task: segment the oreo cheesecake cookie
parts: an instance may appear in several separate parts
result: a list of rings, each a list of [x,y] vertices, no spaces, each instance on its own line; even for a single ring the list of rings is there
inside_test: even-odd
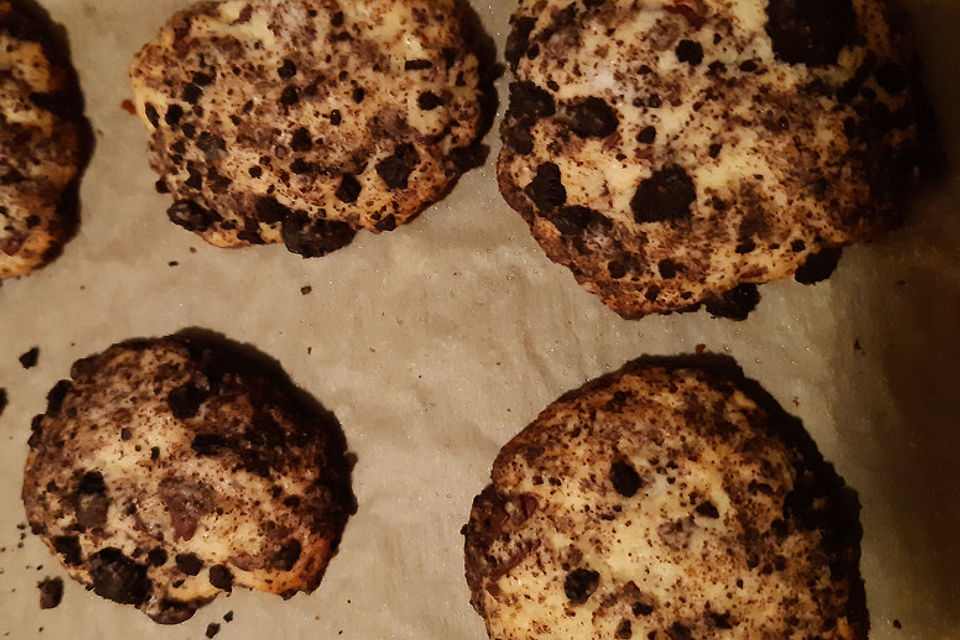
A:
[[[901,220],[904,202],[932,148],[928,113],[918,87],[912,40],[903,18],[886,0],[742,0],[674,0],[637,3],[626,0],[521,0],[512,20],[505,54],[515,76],[501,132],[504,146],[498,164],[499,187],[507,202],[525,218],[533,235],[551,259],[569,268],[581,284],[626,318],[705,307],[714,315],[743,319],[759,300],[756,285],[789,275],[809,284],[829,276],[844,246],[875,237]]]
[[[55,33],[55,27],[39,9],[22,1],[1,1],[0,6],[0,279],[25,275],[47,263],[59,253],[76,226],[77,210],[76,195],[78,176],[87,159],[90,143],[89,126],[83,116],[82,97],[64,45]]]
[[[303,257],[321,256],[349,244],[360,229],[377,233],[394,229],[443,196],[476,155],[475,143],[482,123],[478,60],[472,48],[463,10],[452,0],[323,0],[230,0],[226,2],[200,2],[174,16],[136,56],[131,71],[138,111],[150,131],[150,164],[160,176],[156,189],[174,198],[167,215],[174,222],[220,248],[279,242]]]
[[[822,458],[798,421],[786,415],[755,383],[748,382],[731,361],[655,359],[634,362],[561,397],[502,448],[493,465],[490,484],[474,499],[465,533],[466,576],[473,606],[483,618],[491,640],[630,638],[650,640],[761,638],[865,640],[869,624],[859,567],[861,531],[856,497]]]
[[[49,394],[47,411],[34,420],[22,492],[30,527],[61,560],[70,576],[104,598],[138,607],[158,623],[180,623],[222,592],[241,587],[287,596],[315,590],[338,546],[346,521],[355,508],[342,436],[334,418],[306,400],[271,364],[254,359],[231,346],[196,337],[179,336],[124,342],[74,364],[70,379],[59,382]]]

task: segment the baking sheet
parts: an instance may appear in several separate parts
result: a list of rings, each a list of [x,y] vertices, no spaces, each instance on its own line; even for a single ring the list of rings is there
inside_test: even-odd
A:
[[[133,54],[174,11],[190,5],[189,0],[42,0],[54,19],[66,26],[96,137],[96,150],[82,186],[82,227],[59,260],[41,272],[0,286],[0,382],[11,398],[0,427],[0,637],[86,640],[116,637],[176,639],[202,638],[209,622],[221,622],[223,639],[389,638],[482,640],[483,624],[470,608],[462,570],[461,526],[499,448],[559,394],[642,354],[690,353],[699,345],[732,356],[808,427],[824,454],[860,493],[864,533],[862,566],[875,639],[960,639],[960,416],[960,215],[960,181],[956,171],[917,201],[907,226],[872,245],[847,250],[832,280],[809,288],[787,281],[761,287],[762,303],[745,323],[714,320],[701,313],[625,322],[581,289],[566,270],[549,262],[496,191],[493,163],[498,145],[492,132],[489,163],[465,176],[451,195],[408,226],[377,237],[362,232],[352,245],[325,258],[304,261],[277,246],[230,251],[211,247],[166,221],[167,197],[155,194],[145,155],[146,129],[120,105],[131,96],[126,71]],[[267,352],[338,417],[358,461],[352,481],[360,505],[319,590],[289,600],[247,591],[220,598],[177,627],[158,627],[135,609],[102,600],[66,578],[63,604],[41,612],[35,583],[44,577],[67,575],[38,539],[16,528],[24,519],[19,491],[31,416],[45,408],[45,395],[75,360],[129,337],[163,335],[191,326],[208,328]],[[915,0],[906,3],[915,19],[929,86],[953,167],[960,166],[960,82],[957,76],[960,1]],[[475,10],[502,50],[513,0],[473,1]],[[16,358],[33,346],[41,348],[37,367],[24,371]]]

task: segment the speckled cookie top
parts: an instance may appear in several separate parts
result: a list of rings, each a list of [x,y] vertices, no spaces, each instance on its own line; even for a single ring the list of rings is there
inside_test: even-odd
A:
[[[179,623],[219,593],[239,586],[285,595],[315,590],[336,547],[352,503],[347,467],[335,427],[324,416],[309,412],[275,381],[250,368],[238,368],[215,349],[178,337],[120,344],[74,365],[71,380],[62,381],[50,392],[47,412],[35,418],[22,491],[30,527],[59,555],[71,576],[107,599],[139,607],[159,623]]]
[[[169,218],[219,247],[280,242],[303,256],[321,256],[350,242],[357,230],[390,231],[442,196],[466,165],[480,124],[477,59],[464,40],[463,16],[452,0],[359,0],[341,3],[334,0],[232,0],[222,3],[202,2],[175,16],[137,56],[131,68],[138,110],[151,132],[151,165],[161,175],[157,188],[174,196]]]
[[[705,302],[719,315],[743,316],[756,301],[753,285],[798,272],[799,280],[814,280],[835,257],[834,249],[870,237],[895,223],[906,187],[913,181],[918,161],[914,61],[903,17],[895,14],[884,0],[839,0],[835,2],[780,0],[651,0],[640,3],[623,0],[522,0],[512,19],[506,54],[515,75],[502,133],[504,147],[499,164],[500,188],[510,205],[521,212],[550,258],[570,268],[580,283],[625,317],[679,310]]]
[[[26,13],[20,4],[0,2],[0,278],[25,275],[48,260],[69,233],[71,224],[70,212],[60,208],[62,194],[78,172],[82,157],[82,119],[79,92],[64,61],[51,57],[52,45],[46,27],[34,12]]]
[[[736,375],[716,370],[636,363],[562,397],[502,449],[493,466],[492,483],[475,500],[465,532],[467,577],[474,607],[484,617],[490,637],[495,640],[629,638],[649,640],[782,638],[865,639],[867,620],[858,568],[860,531],[855,500],[795,423]]]

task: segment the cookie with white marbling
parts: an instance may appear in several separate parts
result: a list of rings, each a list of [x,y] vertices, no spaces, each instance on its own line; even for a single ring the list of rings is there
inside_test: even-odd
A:
[[[563,396],[500,450],[492,469],[492,483],[475,499],[465,532],[466,574],[474,608],[483,616],[490,638],[498,640],[628,638],[646,640],[779,638],[865,640],[869,623],[858,565],[860,534],[857,499],[820,455],[801,427],[729,362],[651,360],[638,361]]]
[[[533,235],[551,259],[569,268],[579,282],[625,318],[690,309],[704,303],[712,314],[743,318],[759,299],[755,285],[788,275],[808,283],[828,276],[845,245],[875,237],[901,219],[904,200],[915,179],[929,141],[925,104],[917,87],[912,41],[904,20],[886,0],[797,1],[793,0],[677,0],[636,3],[628,0],[522,0],[513,17],[505,54],[514,71],[498,169],[500,189],[508,203],[525,217]]]
[[[75,226],[75,179],[85,161],[89,130],[82,114],[82,102],[74,73],[47,17],[25,3],[0,1],[0,278],[22,276],[47,263],[58,253]]]
[[[159,623],[179,623],[223,591],[244,587],[289,597],[299,591],[312,592],[319,584],[354,506],[341,432],[332,417],[303,399],[271,364],[249,358],[228,345],[179,335],[165,338],[124,342],[74,364],[70,380],[61,381],[49,394],[47,412],[34,420],[22,494],[30,527],[59,556],[70,576],[105,598],[138,607]]]
[[[231,0],[221,3],[203,1],[175,15],[137,55],[131,71],[138,111],[150,130],[150,164],[161,177],[156,187],[175,199],[168,212],[170,220],[222,248],[283,242],[290,251],[309,257],[324,255],[351,242],[360,229],[377,233],[394,229],[443,196],[474,158],[481,117],[478,59],[472,50],[463,11],[453,0]]]

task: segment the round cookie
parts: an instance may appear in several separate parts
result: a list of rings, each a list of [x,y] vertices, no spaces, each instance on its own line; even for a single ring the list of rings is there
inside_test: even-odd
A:
[[[171,193],[175,202],[168,212],[170,220],[220,247],[283,242],[290,251],[308,257],[321,256],[348,244],[361,228],[377,233],[394,229],[443,196],[476,155],[474,145],[481,123],[478,60],[466,42],[464,16],[453,0],[363,0],[339,3],[335,0],[231,0],[222,3],[201,2],[173,17],[135,58],[131,73],[139,112],[151,131],[150,163],[161,176],[156,189]]]
[[[22,493],[30,526],[61,559],[71,577],[112,601],[135,605],[160,624],[177,623],[190,618],[196,609],[236,585],[289,597],[299,591],[311,592],[318,586],[354,505],[342,438],[334,418],[301,398],[272,366],[231,351],[232,347],[178,335],[166,338],[125,342],[73,364],[70,380],[62,381],[49,393],[46,413],[35,417]]]
[[[82,115],[82,102],[73,72],[65,55],[61,55],[46,16],[20,2],[1,1],[0,6],[0,278],[23,276],[52,259],[72,232],[75,225],[75,179],[85,159],[89,131]]]
[[[466,574],[474,608],[484,617],[490,638],[498,640],[628,638],[647,640],[788,638],[792,639],[865,640],[869,623],[858,565],[860,533],[857,498],[822,458],[802,428],[728,360],[707,364],[673,360],[638,361],[562,397],[500,450],[492,469],[492,482],[474,501],[465,533]]]
[[[828,277],[844,245],[871,238],[897,222],[926,144],[926,109],[918,100],[911,40],[902,18],[883,0],[796,1],[792,0],[677,0],[636,3],[628,0],[522,0],[513,18],[506,54],[516,76],[501,133],[504,145],[497,168],[501,191],[508,203],[522,215],[549,258],[571,269],[578,281],[624,317],[692,309],[703,303],[712,314],[743,319],[759,300],[755,284],[794,274],[803,283]]]

